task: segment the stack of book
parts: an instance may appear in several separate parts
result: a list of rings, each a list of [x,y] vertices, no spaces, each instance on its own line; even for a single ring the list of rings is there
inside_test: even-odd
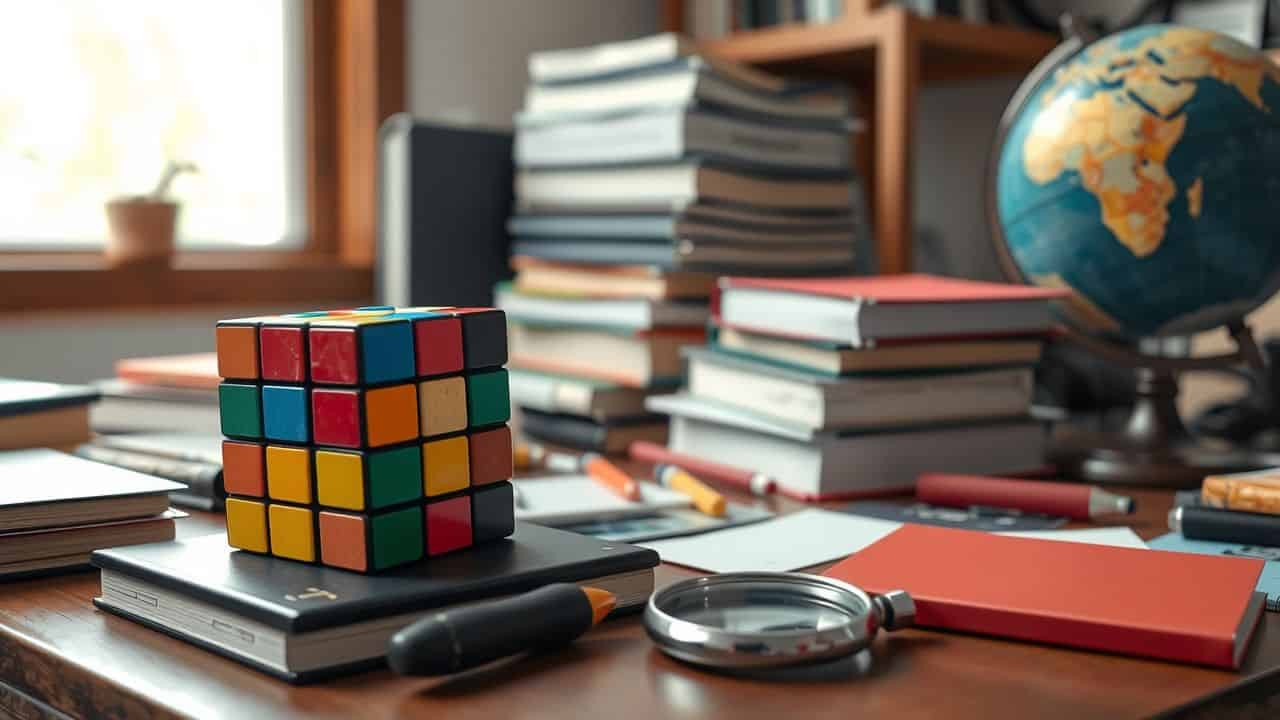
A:
[[[201,432],[210,435],[220,434],[217,393],[219,379],[215,353],[133,358],[116,362],[116,377],[96,381],[92,384],[102,394],[102,401],[93,408],[89,420],[97,433],[150,432]]]
[[[89,387],[46,382],[0,378],[0,450],[46,447],[69,449],[89,439],[91,435],[89,419],[91,406],[99,399],[99,391]]]
[[[6,490],[0,498],[0,578],[85,566],[92,551],[103,548],[171,540],[175,535],[174,519],[183,515],[169,509],[168,492],[182,489],[180,485],[161,479],[88,461],[48,449],[32,449],[0,453],[0,476],[4,477]]]
[[[744,67],[700,57],[686,39],[668,34],[591,48],[539,53],[529,59],[531,82],[523,111],[516,117],[516,215],[510,219],[516,280],[497,289],[497,301],[511,320],[511,386],[514,402],[524,409],[522,427],[526,435],[571,446],[606,451],[622,450],[632,439],[662,439],[666,423],[643,409],[646,397],[674,390],[682,379],[680,348],[704,342],[708,299],[717,273],[789,275],[846,272],[854,262],[856,184],[850,168],[848,99],[827,85],[796,86]]]
[[[1051,302],[1062,295],[1056,291],[917,275],[879,277],[797,278],[725,278],[720,281],[712,339],[708,347],[687,349],[689,379],[685,393],[649,399],[647,408],[670,415],[670,447],[675,451],[772,475],[783,492],[804,499],[828,499],[894,493],[909,489],[921,472],[1002,473],[1037,469],[1043,465],[1044,427],[1029,418],[1033,365],[1038,361],[1043,337],[1053,326]]]

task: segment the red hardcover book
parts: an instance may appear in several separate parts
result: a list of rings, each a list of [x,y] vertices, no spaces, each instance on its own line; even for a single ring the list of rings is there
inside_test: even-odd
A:
[[[1048,333],[1054,325],[1051,302],[1070,296],[1065,290],[975,281],[920,274],[890,276],[857,276],[814,278],[762,278],[728,277],[721,279],[712,306],[713,315],[721,324],[746,330],[789,337],[816,339],[862,348],[880,342],[915,342],[945,338],[975,338]]]
[[[825,574],[877,593],[904,588],[917,602],[917,625],[1233,669],[1238,667],[1263,610],[1264,596],[1254,590],[1265,563],[1256,559],[1198,555],[1002,536],[988,533],[908,524],[829,569]]]

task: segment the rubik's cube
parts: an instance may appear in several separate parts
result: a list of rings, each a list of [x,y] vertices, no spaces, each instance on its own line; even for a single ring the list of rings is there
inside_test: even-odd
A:
[[[248,551],[364,572],[378,571],[510,536],[514,529],[510,412],[505,314],[493,308],[396,308],[380,306],[220,321],[216,328],[221,422],[228,540],[232,546]]]

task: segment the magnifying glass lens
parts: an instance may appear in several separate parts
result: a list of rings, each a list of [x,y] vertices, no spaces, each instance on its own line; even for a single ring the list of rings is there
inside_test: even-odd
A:
[[[860,602],[850,608],[848,598],[842,598],[842,605],[809,595],[798,594],[794,586],[774,587],[769,583],[756,582],[739,585],[721,585],[695,589],[670,597],[661,608],[672,617],[691,623],[735,633],[795,632],[801,630],[819,631],[849,625],[867,613],[868,608]]]

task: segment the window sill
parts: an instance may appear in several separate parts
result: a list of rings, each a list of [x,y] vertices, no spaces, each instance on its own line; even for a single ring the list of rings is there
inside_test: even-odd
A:
[[[370,267],[346,264],[333,257],[314,253],[267,251],[225,252],[179,252],[171,266],[110,267],[99,253],[0,254],[0,312],[168,307],[211,305],[259,305],[271,303],[343,302],[360,303],[369,301],[373,294],[373,273]]]

